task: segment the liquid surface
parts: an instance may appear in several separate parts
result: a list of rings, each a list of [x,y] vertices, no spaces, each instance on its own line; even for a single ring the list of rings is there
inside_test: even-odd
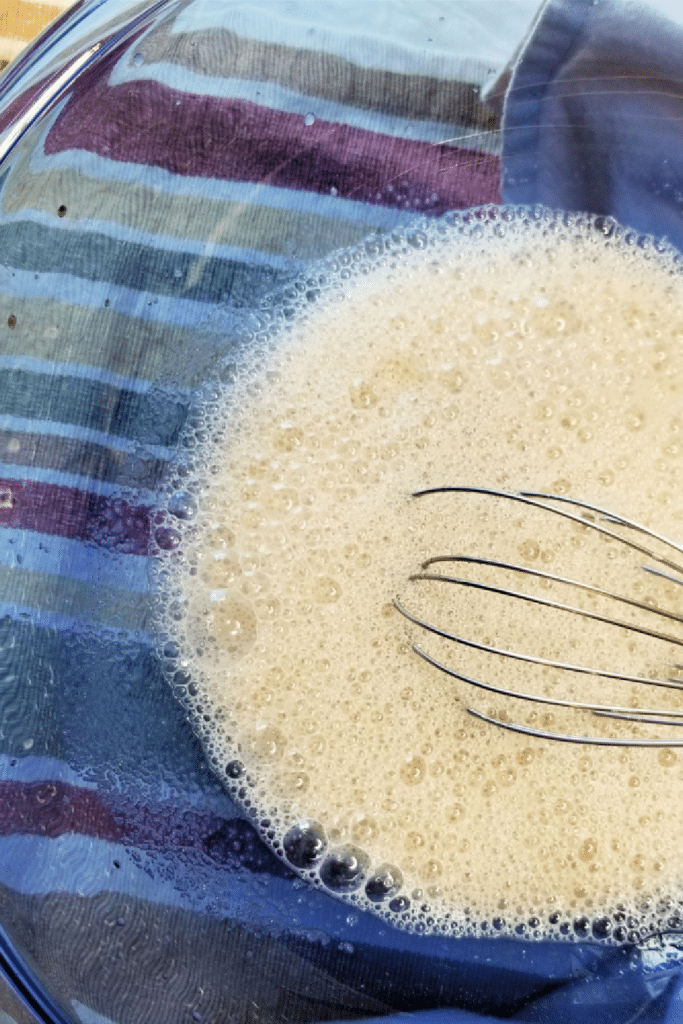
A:
[[[678,540],[683,539],[683,507],[679,499],[683,448],[683,283],[670,255],[636,245],[618,228],[607,234],[588,218],[571,221],[510,211],[488,220],[454,219],[453,227],[348,258],[354,269],[327,266],[321,299],[311,305],[303,284],[293,328],[265,335],[200,426],[207,432],[189,503],[176,494],[169,505],[180,546],[162,552],[167,667],[192,678],[181,694],[218,774],[251,814],[272,847],[312,881],[407,928],[463,933],[591,936],[624,940],[636,930],[676,919],[683,867],[683,750],[675,727],[636,724],[479,690],[418,657],[413,643],[455,671],[518,692],[620,706],[683,710],[683,691],[517,663],[428,634],[396,611],[394,600],[445,631],[505,649],[644,678],[680,676],[678,645],[471,588],[411,578],[430,557],[465,553],[565,575],[683,612],[683,587],[643,572],[643,555],[550,513],[485,494],[411,495],[419,489],[453,485],[549,492],[594,503]],[[467,708],[533,728],[586,737],[671,737],[672,745],[653,749],[574,744],[521,735],[473,717]],[[503,585],[601,610],[599,600],[512,573]],[[487,567],[438,565],[441,574],[491,581]],[[655,617],[650,625],[681,640],[681,625]]]

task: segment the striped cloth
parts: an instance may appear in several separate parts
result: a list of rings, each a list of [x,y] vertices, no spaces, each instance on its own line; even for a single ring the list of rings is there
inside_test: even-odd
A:
[[[23,75],[7,81],[0,112],[0,132],[8,131],[72,59],[98,39],[106,45],[0,164],[0,949],[24,982],[32,971],[53,1017],[84,1022],[298,1024],[443,1008],[440,1021],[465,1021],[470,1011],[497,1016],[552,1011],[553,990],[602,973],[615,984],[611,1003],[633,1017],[652,1002],[652,989],[632,951],[498,941],[450,940],[400,932],[300,884],[261,843],[248,820],[216,783],[161,671],[150,630],[150,540],[165,541],[154,501],[182,438],[194,399],[216,367],[229,369],[244,321],[261,300],[333,250],[410,223],[414,217],[499,201],[499,124],[479,96],[482,85],[504,61],[500,40],[520,34],[535,4],[421,2],[253,3],[165,0],[143,18],[124,13],[126,4],[91,2],[63,22],[51,47],[32,56]],[[678,974],[661,974],[658,993],[674,991]]]

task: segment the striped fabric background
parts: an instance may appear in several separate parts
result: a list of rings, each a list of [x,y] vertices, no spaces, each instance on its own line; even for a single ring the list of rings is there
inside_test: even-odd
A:
[[[190,393],[205,365],[230,348],[230,332],[244,309],[329,251],[408,222],[417,213],[438,216],[446,211],[499,200],[496,120],[478,98],[477,80],[487,72],[480,62],[434,60],[438,74],[402,74],[380,67],[364,67],[317,41],[313,49],[242,37],[220,21],[230,21],[231,5],[198,4],[204,21],[192,16],[193,3],[83,72],[68,99],[46,118],[38,140],[20,144],[5,174],[1,196],[0,347],[1,515],[12,563],[4,565],[8,600],[47,627],[100,617],[111,627],[145,633],[137,595],[144,593],[150,507],[161,474],[178,441]],[[107,595],[106,611],[92,600],[92,544],[100,560],[97,581]],[[127,584],[118,602],[109,600],[113,582]],[[467,145],[431,141],[464,137]],[[59,584],[48,581],[57,566]]]
[[[497,116],[480,100],[479,89],[514,44],[535,4],[517,4],[516,24],[506,3],[412,3],[266,4],[183,0],[167,3],[122,39],[100,23],[97,37],[114,40],[21,141],[0,170],[0,917],[26,960],[72,1018],[90,1024],[106,1021],[300,1024],[449,1005],[503,1014],[600,964],[599,950],[528,945],[523,959],[505,943],[450,942],[395,931],[313,891],[302,892],[209,775],[151,644],[148,569],[152,538],[163,544],[169,534],[153,507],[198,390],[215,367],[229,369],[238,325],[262,298],[332,251],[427,216],[500,200]],[[36,91],[31,81],[0,113],[1,131]],[[40,75],[55,74],[48,57]]]

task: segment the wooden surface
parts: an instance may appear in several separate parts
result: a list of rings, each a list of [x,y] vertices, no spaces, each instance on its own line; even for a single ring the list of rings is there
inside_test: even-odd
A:
[[[32,0],[0,0],[0,71],[24,49],[28,43],[65,9],[71,5],[72,0],[52,0],[48,3],[39,3]]]

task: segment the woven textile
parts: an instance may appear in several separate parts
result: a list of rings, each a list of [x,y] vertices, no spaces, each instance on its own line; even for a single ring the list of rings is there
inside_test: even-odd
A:
[[[7,938],[67,1020],[297,1024],[423,1012],[425,1023],[509,1017],[536,1022],[591,1021],[662,1020],[682,988],[676,968],[646,973],[638,949],[433,937],[402,932],[315,891],[307,891],[258,839],[247,818],[222,792],[164,678],[152,639],[149,564],[151,540],[164,543],[154,506],[197,398],[214,372],[229,369],[248,312],[332,251],[425,217],[500,200],[500,123],[480,95],[499,57],[486,45],[509,14],[504,3],[339,3],[332,21],[328,5],[169,1],[107,21],[107,4],[76,11],[56,43],[4,91],[0,131],[9,132],[64,68],[97,41],[104,45],[19,139],[0,168],[0,916]],[[397,10],[406,29],[399,38],[393,28]],[[534,8],[525,4],[520,33]]]

